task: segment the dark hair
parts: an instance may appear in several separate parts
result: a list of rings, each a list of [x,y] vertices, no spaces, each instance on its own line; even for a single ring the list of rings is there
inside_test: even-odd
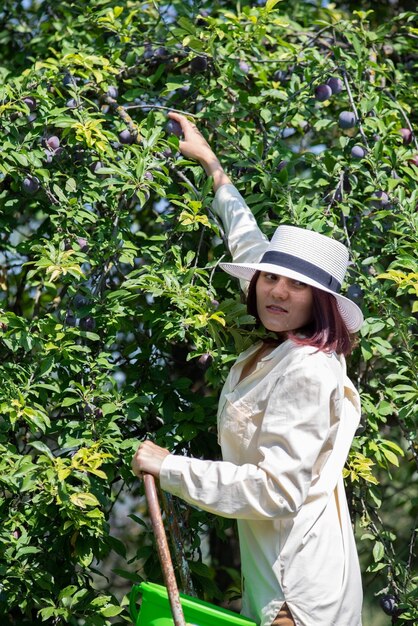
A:
[[[354,336],[350,334],[338,309],[335,297],[331,294],[312,286],[313,301],[312,322],[307,326],[297,330],[302,332],[303,336],[294,332],[289,332],[287,336],[299,345],[309,345],[326,352],[334,352],[345,355],[349,354],[352,350],[354,342]],[[261,271],[256,271],[250,282],[247,297],[247,307],[248,313],[256,319],[257,325],[261,324],[257,309],[256,284]]]

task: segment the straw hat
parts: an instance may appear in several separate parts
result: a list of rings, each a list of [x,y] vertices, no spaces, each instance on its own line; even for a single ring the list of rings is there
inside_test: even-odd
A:
[[[336,298],[338,308],[349,332],[353,333],[359,330],[363,322],[363,315],[359,307],[348,298],[339,294],[349,263],[349,254],[347,248],[341,243],[333,239],[310,230],[292,226],[281,225],[276,230],[267,249],[258,263],[221,263],[220,267],[228,273],[241,279],[250,281],[256,271],[269,272],[298,280],[331,294]]]

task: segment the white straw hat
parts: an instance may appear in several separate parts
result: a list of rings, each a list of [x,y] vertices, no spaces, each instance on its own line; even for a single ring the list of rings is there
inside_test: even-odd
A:
[[[281,225],[276,230],[267,249],[258,263],[220,263],[220,267],[228,273],[241,279],[250,281],[256,271],[269,272],[298,280],[331,294],[335,297],[339,311],[350,333],[358,332],[363,322],[363,315],[359,307],[351,300],[339,294],[349,263],[349,254],[347,248],[341,243],[331,238],[310,230],[292,226]]]

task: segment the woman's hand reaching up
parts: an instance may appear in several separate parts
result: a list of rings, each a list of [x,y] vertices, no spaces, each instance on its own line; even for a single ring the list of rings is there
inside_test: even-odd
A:
[[[180,124],[184,138],[180,140],[179,145],[180,152],[186,157],[198,161],[205,170],[206,174],[213,177],[215,192],[222,184],[231,184],[231,181],[224,171],[217,157],[206,140],[194,124],[188,120],[185,116],[172,111],[167,115],[172,119]]]
[[[183,115],[171,111],[167,114],[170,118],[179,123],[182,129],[184,139],[180,140],[179,148],[185,157],[199,161],[203,165],[206,163],[217,160],[217,158],[206,140],[197,128],[195,124],[191,122]]]

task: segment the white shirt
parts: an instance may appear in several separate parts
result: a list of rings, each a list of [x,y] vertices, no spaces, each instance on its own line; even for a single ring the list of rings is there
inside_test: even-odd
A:
[[[259,342],[240,355],[231,369],[220,397],[218,416],[218,429],[223,461],[209,461],[170,455],[164,459],[160,475],[161,487],[206,511],[237,519],[240,541],[243,588],[242,613],[263,626],[270,626],[285,600],[297,626],[361,626],[362,589],[357,555],[342,478],[342,471],[360,416],[359,395],[346,375],[345,358],[319,351],[308,346],[301,347],[287,340],[262,359],[251,374],[238,383],[243,368],[259,347]],[[223,221],[234,262],[257,262],[268,245],[244,201],[233,185],[223,185],[217,192],[213,207]]]

